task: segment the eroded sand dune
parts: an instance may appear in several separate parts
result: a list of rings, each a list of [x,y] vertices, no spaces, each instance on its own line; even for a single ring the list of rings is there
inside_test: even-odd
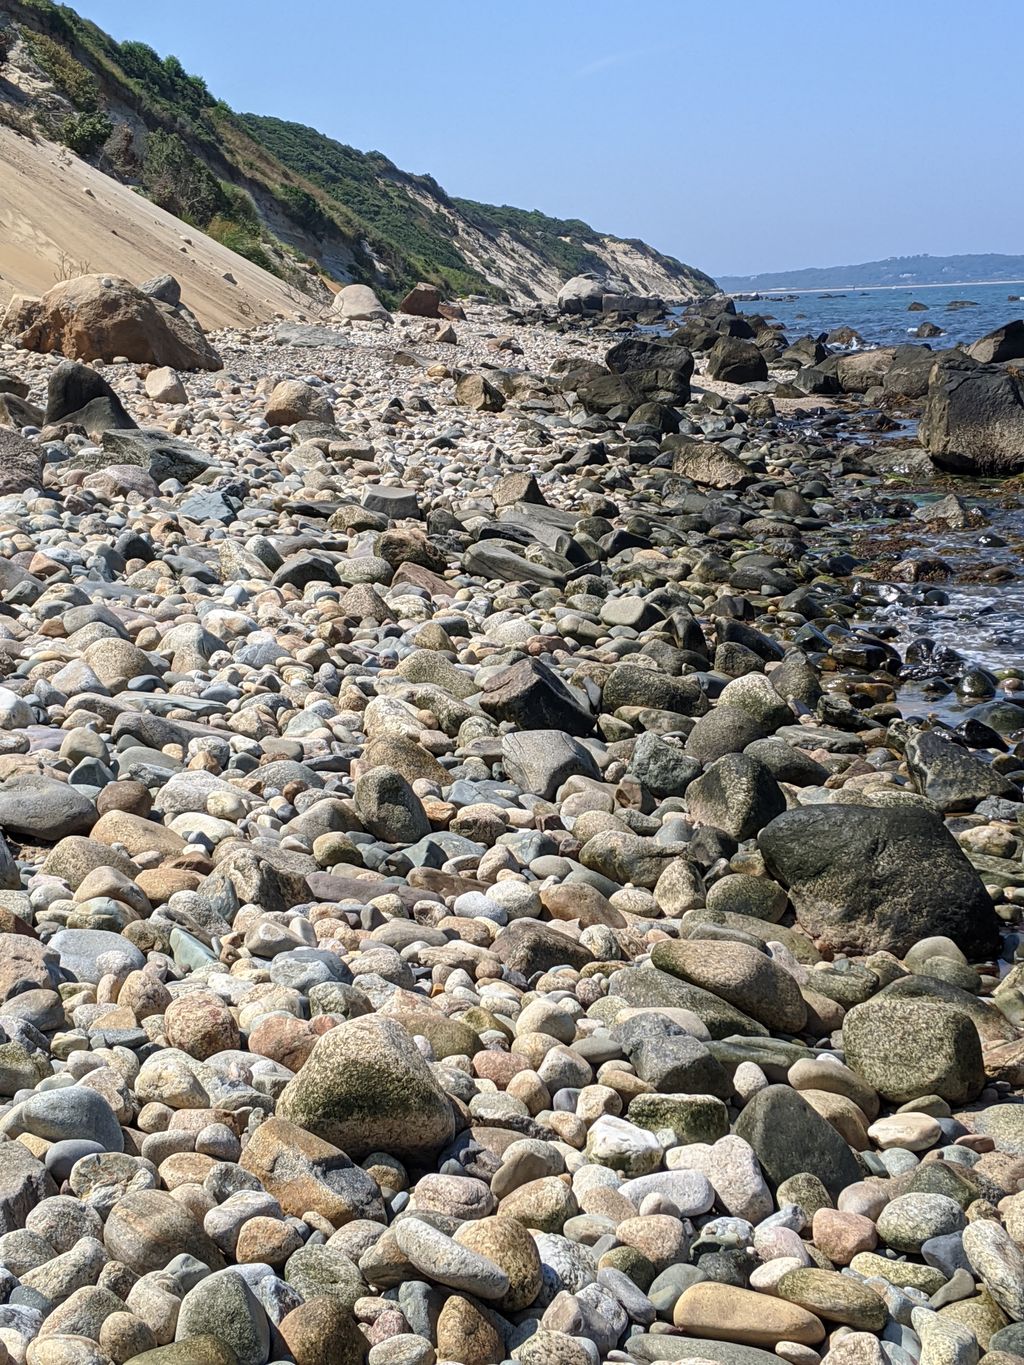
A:
[[[289,319],[312,306],[304,295],[94,168],[57,144],[31,140],[0,126],[0,305],[6,305],[13,293],[40,295],[61,278],[88,272],[116,272],[137,283],[156,274],[173,273],[181,282],[183,299],[207,328],[250,324],[283,315]]]

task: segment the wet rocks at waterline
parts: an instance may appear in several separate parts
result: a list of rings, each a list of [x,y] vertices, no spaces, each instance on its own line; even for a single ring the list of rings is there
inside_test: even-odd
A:
[[[720,303],[682,328],[688,344],[637,332],[584,279],[545,320],[470,301],[443,342],[422,288],[393,316],[357,286],[319,327],[217,334],[223,372],[173,375],[127,362],[89,368],[7,345],[0,389],[32,407],[0,441],[0,1035],[0,1344],[15,1365],[403,1365],[698,1360],[728,1365],[969,1365],[1024,1356],[1024,968],[1016,958],[1024,882],[1017,694],[933,641],[907,653],[871,608],[920,601],[935,585],[885,585],[844,526],[885,513],[926,551],[934,528],[881,488],[865,446],[784,386],[835,359],[804,345],[766,382],[779,347]],[[978,700],[961,729],[900,710],[906,667]],[[847,387],[876,382],[879,357],[846,369]]]

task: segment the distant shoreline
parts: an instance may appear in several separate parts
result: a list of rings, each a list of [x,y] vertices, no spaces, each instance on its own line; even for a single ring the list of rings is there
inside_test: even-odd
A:
[[[808,294],[820,295],[824,293],[847,292],[855,293],[886,290],[905,290],[912,291],[936,288],[955,288],[966,289],[982,286],[1024,284],[1024,279],[1000,279],[965,281],[939,282],[929,284],[843,285],[820,286],[813,288],[765,287],[752,289],[725,291],[728,297],[735,298],[755,293],[759,295]]]

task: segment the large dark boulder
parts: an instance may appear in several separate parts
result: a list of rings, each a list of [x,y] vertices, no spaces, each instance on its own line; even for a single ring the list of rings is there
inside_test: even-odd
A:
[[[644,400],[684,405],[690,401],[690,381],[694,368],[693,356],[683,347],[666,348],[662,357],[638,370],[632,371],[626,377],[637,386]]]
[[[996,365],[980,365],[965,354],[951,352],[937,360],[931,372],[928,393],[919,428],[919,439],[938,467],[951,472],[979,475],[1009,476],[1024,470],[1024,378],[1019,372]]]
[[[685,742],[685,753],[707,766],[728,754],[740,754],[749,745],[770,735],[773,727],[765,725],[760,717],[737,705],[719,703],[696,722]]]
[[[630,663],[620,663],[613,668],[604,684],[602,695],[602,710],[611,713],[621,707],[647,707],[665,710],[688,716],[702,716],[709,710],[709,702],[696,675],[673,677],[662,671]],[[481,703],[487,710],[486,695]]]
[[[480,699],[482,709],[497,720],[513,724],[521,728],[561,730],[576,736],[590,734],[593,729],[593,720],[581,698],[570,690],[558,674],[547,664],[536,658],[528,658],[511,665],[487,680]]]
[[[419,282],[408,292],[399,305],[398,311],[403,314],[434,319],[440,317],[439,305],[441,301],[440,291],[433,284]]]
[[[768,377],[767,362],[758,347],[752,341],[722,335],[710,351],[707,374],[709,379],[738,384],[765,381]]]
[[[849,325],[842,325],[831,330],[824,338],[826,345],[845,347],[860,347],[864,345],[864,339],[858,331]]]
[[[678,432],[680,423],[679,414],[671,404],[659,401],[643,401],[628,418],[630,426],[648,426],[663,434],[673,434]]]
[[[753,339],[755,335],[755,330],[749,319],[741,315],[725,312],[710,320],[713,327],[722,335],[730,337],[746,339]]]
[[[755,339],[755,344],[765,358],[769,366],[775,365],[780,357],[788,350],[785,336],[781,333],[766,327],[757,333]]]
[[[630,337],[613,345],[605,354],[605,364],[610,371],[617,374],[624,374],[663,362],[671,363],[672,357],[677,354],[677,348],[669,346],[659,339],[642,335]]]
[[[499,931],[491,946],[492,951],[505,965],[527,977],[565,965],[580,970],[595,959],[589,950],[578,941],[554,926],[534,920],[519,919]]]
[[[980,878],[938,815],[922,805],[907,802],[891,806],[823,805],[785,811],[761,830],[757,841],[770,875],[787,888],[798,921],[822,950],[864,953],[887,950],[901,957],[918,941],[932,935],[948,935],[973,959],[988,957],[998,942],[998,919]]]
[[[164,303],[172,307],[178,307],[181,303],[181,287],[179,281],[169,273],[159,276],[153,277],[139,284],[139,290],[151,298]]]
[[[127,412],[115,391],[97,371],[76,361],[66,360],[61,362],[51,374],[48,382],[45,421],[48,425],[70,425],[82,427],[92,437],[99,438],[105,430],[135,430],[136,424]]]
[[[575,387],[578,399],[588,413],[609,415],[616,419],[624,419],[644,400],[638,386],[632,382],[632,377],[605,371],[576,378],[570,387]]]
[[[680,325],[668,338],[673,345],[680,345],[697,352],[708,352],[719,339],[720,334],[714,326],[702,317],[684,319]]]
[[[607,352],[608,369],[573,367],[561,380],[563,388],[576,390],[579,400],[588,411],[624,419],[643,404],[652,402],[680,406],[690,401],[690,381],[694,367],[693,357],[684,346],[666,344],[647,338],[628,338]]]
[[[967,354],[981,364],[1000,363],[1024,358],[1024,320],[1018,319],[1010,322],[982,337],[967,348]]]
[[[828,350],[817,337],[808,335],[798,339],[787,347],[781,350],[777,358],[777,364],[783,368],[800,369],[817,365],[827,358]]]
[[[832,395],[841,392],[838,377],[820,365],[802,367],[798,370],[792,382],[805,394],[824,395]]]
[[[862,1171],[851,1149],[831,1124],[817,1113],[798,1093],[787,1085],[771,1085],[757,1093],[744,1108],[736,1122],[734,1132],[752,1147],[770,1185],[775,1188],[791,1176],[807,1173],[817,1176],[834,1199],[846,1188],[861,1179]]]
[[[747,754],[730,752],[713,762],[704,774],[689,785],[686,794],[687,810],[691,817],[701,823],[722,830],[738,841],[750,838],[785,810],[785,797],[768,768]]]

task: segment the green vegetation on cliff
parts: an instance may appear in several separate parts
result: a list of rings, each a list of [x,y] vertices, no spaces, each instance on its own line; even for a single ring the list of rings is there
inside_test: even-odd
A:
[[[161,57],[143,42],[118,42],[68,6],[48,0],[3,0],[3,11],[13,20],[33,61],[67,102],[59,114],[44,101],[33,111],[39,129],[141,191],[163,207],[275,273],[284,274],[295,255],[305,255],[326,274],[368,282],[392,302],[418,280],[434,282],[449,294],[475,292],[524,298],[549,293],[572,274],[609,271],[609,243],[615,248],[615,268],[630,288],[678,297],[710,292],[714,283],[705,275],[638,242],[606,237],[579,220],[556,220],[538,212],[451,198],[431,176],[405,173],[379,152],[362,153],[303,125],[252,114],[238,115],[211,94],[202,78],[188,73],[174,55]]]

